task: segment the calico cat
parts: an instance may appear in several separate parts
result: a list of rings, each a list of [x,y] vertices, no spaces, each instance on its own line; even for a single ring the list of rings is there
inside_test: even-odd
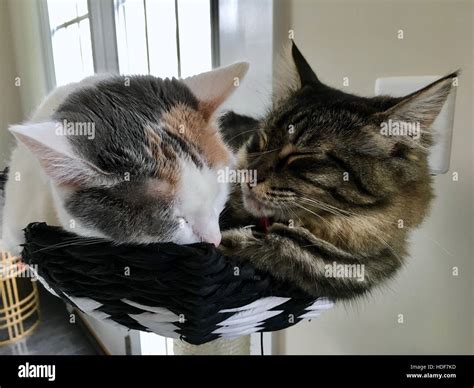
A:
[[[427,215],[433,196],[431,178],[427,160],[428,148],[433,140],[430,128],[449,94],[456,73],[450,74],[418,91],[401,98],[383,97],[366,98],[346,93],[328,86],[320,81],[294,43],[289,56],[290,80],[274,99],[273,106],[263,119],[241,118],[233,113],[222,118],[221,125],[235,127],[229,130],[229,138],[244,140],[245,126],[251,133],[250,139],[243,144],[238,155],[237,169],[256,171],[256,185],[244,180],[233,195],[222,223],[228,230],[223,233],[221,251],[300,287],[310,294],[327,296],[335,300],[352,298],[365,293],[394,275],[403,264],[407,255],[406,242],[409,231],[419,225]],[[421,131],[391,136],[380,130],[390,119],[392,123],[410,123]],[[265,232],[254,228],[235,228],[239,225],[259,224],[259,218]]]
[[[7,183],[3,222],[3,248],[17,256],[24,240],[22,229],[31,222],[41,221],[60,226],[80,236],[109,239],[117,243],[130,243],[173,242],[182,244],[203,241],[218,245],[221,239],[218,219],[228,197],[228,184],[218,181],[217,174],[220,169],[233,166],[234,157],[222,140],[214,119],[216,110],[236,88],[235,78],[243,78],[248,68],[248,63],[238,63],[233,65],[182,80],[157,78],[152,76],[97,76],[56,89],[39,108],[30,122],[9,128],[19,142],[11,160]]]

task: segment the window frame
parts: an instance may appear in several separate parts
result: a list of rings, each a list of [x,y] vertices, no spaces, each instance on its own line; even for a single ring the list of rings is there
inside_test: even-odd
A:
[[[105,72],[112,73],[119,73],[118,51],[116,37],[115,19],[114,0],[103,0],[99,1],[93,0],[88,0],[88,6],[90,22],[92,47],[92,52],[94,64],[94,71],[96,74]]]
[[[114,0],[87,0],[93,61],[95,74],[106,73],[119,74],[119,69],[118,50],[116,36],[115,11]],[[37,2],[42,38],[42,50],[44,54],[45,67],[46,71],[45,78],[48,91],[52,90],[57,86],[52,43],[51,27],[49,21],[49,17],[47,0],[40,0]],[[219,0],[210,0],[211,42],[211,58],[212,68],[220,67],[219,20]]]
[[[42,38],[41,40],[42,50],[44,54],[45,75],[46,85],[49,92],[55,88],[57,83],[56,80],[56,75],[54,63],[54,58],[52,46],[52,40],[51,29],[49,21],[49,14],[48,9],[47,0],[39,0],[37,3],[38,9],[38,13],[40,20],[40,26]]]

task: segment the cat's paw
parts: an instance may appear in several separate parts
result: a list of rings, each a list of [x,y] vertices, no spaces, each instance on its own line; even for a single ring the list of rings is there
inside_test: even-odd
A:
[[[237,229],[233,229],[222,232],[222,239],[220,244],[218,250],[225,255],[231,256],[236,254],[239,251],[246,248],[248,245],[258,241],[259,237],[259,233],[254,232],[249,228],[239,228]]]
[[[222,232],[222,239],[219,248],[222,246],[230,248],[234,247],[238,247],[243,242],[255,239],[253,235],[252,230],[247,228],[241,228],[237,229],[233,229]]]
[[[290,234],[300,234],[308,238],[309,237],[313,237],[314,239],[314,236],[309,230],[302,226],[289,226],[285,224],[279,223],[275,223],[270,226],[269,230],[269,234],[274,233],[275,233],[282,236]]]

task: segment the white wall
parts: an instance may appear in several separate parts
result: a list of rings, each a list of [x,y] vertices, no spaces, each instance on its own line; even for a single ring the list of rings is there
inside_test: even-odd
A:
[[[278,352],[288,354],[460,354],[473,352],[473,190],[472,132],[473,128],[473,38],[472,34],[473,18],[472,2],[443,1],[403,2],[325,1],[279,0],[276,7],[279,22],[275,27],[275,36],[280,40],[285,39],[288,29],[294,29],[296,42],[321,79],[332,86],[342,88],[343,77],[349,77],[350,85],[346,90],[364,95],[372,95],[376,78],[384,76],[445,74],[458,68],[462,69],[457,97],[451,169],[449,173],[435,178],[436,199],[433,204],[431,214],[422,227],[412,236],[411,257],[399,276],[386,287],[360,303],[340,306],[309,323],[304,323],[278,334]],[[459,277],[452,277],[452,266],[459,266]],[[453,182],[451,172],[459,172],[459,181]],[[397,32],[404,29],[404,40],[397,39]],[[398,314],[404,314],[404,324],[397,323]]]
[[[13,138],[7,130],[8,126],[21,120],[22,115],[19,91],[19,89],[15,84],[15,78],[18,76],[16,68],[13,44],[11,40],[11,26],[8,11],[8,5],[6,0],[0,0],[0,89],[2,92],[0,107],[0,169],[3,169],[6,165],[10,156],[10,151],[13,144]]]

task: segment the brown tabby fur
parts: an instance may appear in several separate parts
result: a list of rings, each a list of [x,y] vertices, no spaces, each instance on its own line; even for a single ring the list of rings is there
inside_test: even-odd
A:
[[[294,44],[291,57],[296,84],[287,84],[281,95],[275,97],[273,106],[264,118],[252,121],[247,117],[242,118],[253,133],[238,151],[238,168],[257,171],[257,184],[253,187],[244,182],[237,186],[221,224],[228,229],[223,235],[221,251],[255,266],[316,296],[324,295],[334,299],[350,299],[365,293],[394,275],[404,262],[407,254],[406,243],[410,231],[421,223],[428,213],[433,194],[427,157],[432,138],[430,128],[446,100],[457,73],[451,74],[416,92],[402,98],[382,97],[365,98],[345,93],[324,85],[316,76]],[[388,120],[419,123],[421,131],[420,139],[406,135],[388,136],[381,133],[381,123]],[[358,265],[364,270],[363,279],[352,276],[330,277],[328,270],[334,263],[348,267]],[[237,225],[256,225],[259,218],[269,217],[274,222],[266,233],[254,227],[236,229]],[[238,127],[236,114],[221,120],[222,125]],[[244,133],[242,127],[235,132]]]

